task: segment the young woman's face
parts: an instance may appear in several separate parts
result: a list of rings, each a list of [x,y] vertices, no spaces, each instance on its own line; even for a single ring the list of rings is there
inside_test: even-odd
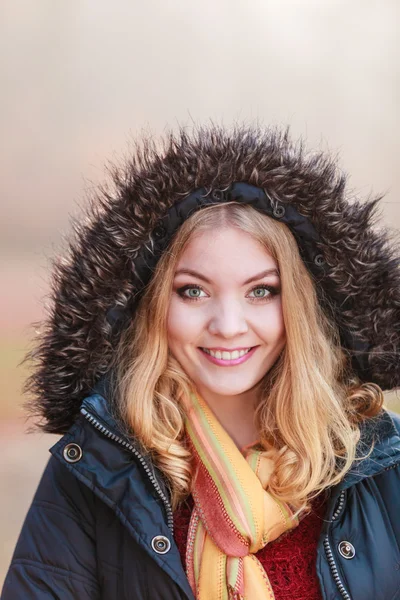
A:
[[[241,394],[253,388],[273,366],[286,342],[281,303],[280,281],[276,262],[257,241],[248,234],[231,227],[215,231],[205,232],[193,237],[181,257],[176,268],[168,315],[168,337],[169,349],[201,394],[234,395]]]

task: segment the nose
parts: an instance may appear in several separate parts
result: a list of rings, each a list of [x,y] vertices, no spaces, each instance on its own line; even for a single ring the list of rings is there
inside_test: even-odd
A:
[[[224,304],[220,303],[216,308],[216,310],[209,322],[208,331],[213,335],[217,335],[224,338],[233,338],[248,332],[248,326],[243,309],[240,303],[229,302]]]

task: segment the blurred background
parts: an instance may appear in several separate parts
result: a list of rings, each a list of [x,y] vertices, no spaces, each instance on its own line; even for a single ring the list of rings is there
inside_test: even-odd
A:
[[[1,292],[0,297],[0,380],[1,518],[0,589],[22,522],[53,444],[59,437],[46,434],[25,434],[28,424],[21,409],[21,386],[27,375],[26,366],[18,367],[35,332],[30,324],[42,318],[47,300],[49,261],[60,250],[62,237],[70,231],[69,215],[78,216],[87,188],[104,180],[106,160],[116,161],[129,150],[129,141],[144,128],[160,136],[167,127],[213,120],[227,125],[241,121],[291,126],[293,136],[304,135],[310,147],[329,148],[339,155],[342,166],[351,174],[351,186],[362,195],[385,192],[381,211],[385,225],[400,229],[399,177],[399,69],[398,34],[399,4],[397,0],[204,0],[197,2],[178,0],[117,0],[113,2],[102,0],[56,1],[2,0],[0,4],[0,140],[1,175],[0,236]],[[391,393],[386,398],[388,407],[400,412],[400,394]]]

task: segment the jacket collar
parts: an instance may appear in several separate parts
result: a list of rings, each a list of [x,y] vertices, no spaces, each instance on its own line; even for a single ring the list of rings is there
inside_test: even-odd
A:
[[[375,417],[365,420],[360,426],[360,439],[357,445],[356,458],[351,468],[347,473],[345,477],[338,487],[340,490],[348,488],[365,478],[376,475],[394,466],[400,462],[400,417],[393,412],[383,409],[380,414]],[[373,446],[370,456],[364,458],[371,449],[372,444]]]
[[[170,493],[168,487],[162,474],[151,459],[146,451],[141,446],[138,441],[131,437],[127,437],[122,426],[115,415],[113,415],[108,401],[104,394],[95,393],[84,399],[81,405],[81,412],[85,412],[92,416],[114,436],[124,441],[125,445],[132,445],[141,457],[142,462],[153,475],[165,496],[170,500]]]

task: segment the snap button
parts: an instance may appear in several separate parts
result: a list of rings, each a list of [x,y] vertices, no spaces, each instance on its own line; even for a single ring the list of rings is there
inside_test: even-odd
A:
[[[155,238],[159,239],[163,238],[166,234],[166,230],[164,226],[161,225],[157,225],[154,229],[153,233]]]
[[[321,254],[317,254],[314,259],[314,263],[318,266],[322,266],[325,264],[325,260],[323,255]]]
[[[66,461],[70,463],[74,463],[79,461],[82,457],[83,453],[81,448],[78,444],[74,443],[69,443],[64,447],[63,452],[63,456]]]
[[[285,214],[285,210],[284,206],[280,205],[276,205],[273,209],[273,215],[277,218],[282,218]]]
[[[350,542],[346,541],[341,541],[338,546],[339,553],[340,553],[342,557],[349,560],[355,557],[355,549],[353,545]]]
[[[213,191],[212,189],[211,195],[212,199],[218,202],[222,200],[224,196],[224,192],[223,191],[218,189],[214,189]]]
[[[167,553],[170,549],[171,545],[170,541],[164,536],[156,536],[152,539],[151,543],[152,547],[155,552],[159,554],[163,554]]]

